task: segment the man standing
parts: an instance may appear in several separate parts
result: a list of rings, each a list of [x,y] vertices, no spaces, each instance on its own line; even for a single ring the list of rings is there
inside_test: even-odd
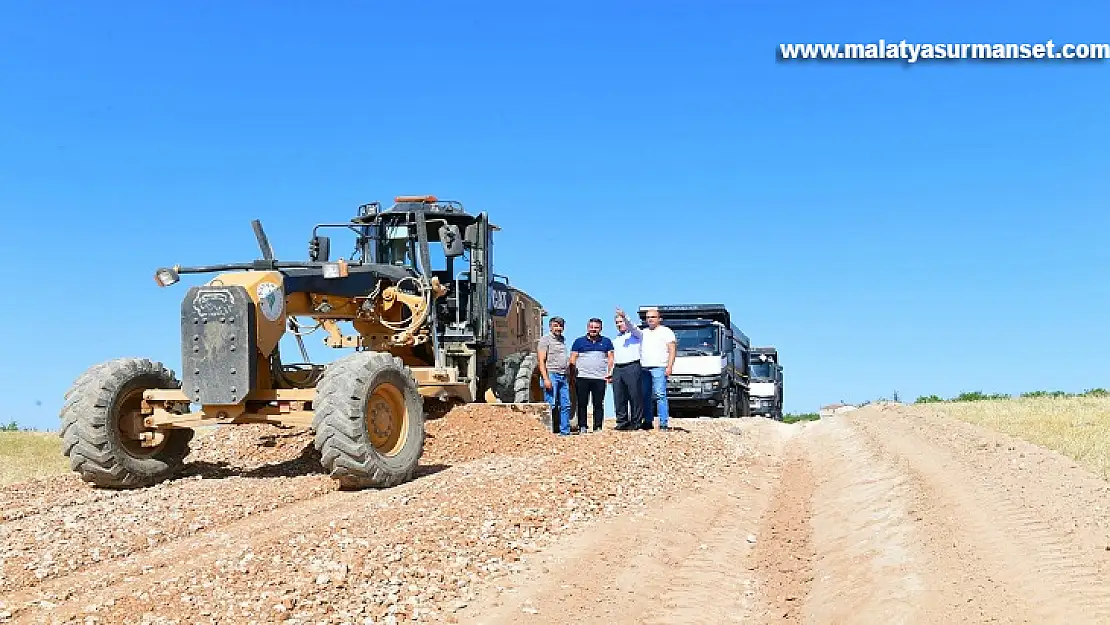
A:
[[[601,336],[602,322],[599,318],[591,318],[587,325],[587,334],[575,340],[571,348],[570,365],[577,369],[575,380],[577,399],[577,409],[579,432],[583,434],[588,433],[587,414],[587,402],[592,396],[593,416],[593,431],[598,431],[602,429],[604,414],[603,404],[607,381],[611,380],[614,358],[614,347],[609,338]]]
[[[676,337],[671,329],[661,324],[661,317],[657,308],[650,308],[645,311],[648,328],[642,331],[641,364],[650,377],[650,389],[644,398],[648,402],[655,401],[659,418],[659,430],[669,432],[669,409],[666,386],[667,378],[671,376],[676,355]],[[643,429],[652,429],[652,418],[650,410],[645,413]]]
[[[619,306],[616,310],[616,325],[619,333],[614,342],[614,365],[612,381],[617,425],[614,429],[622,431],[640,429],[644,422],[644,403],[645,395],[642,382],[641,354],[642,332],[627,316]]]
[[[559,435],[566,436],[570,434],[570,421],[571,413],[570,396],[567,376],[568,364],[568,356],[563,333],[565,323],[562,317],[555,316],[549,322],[550,333],[542,336],[538,342],[538,364],[543,382],[545,401],[552,406],[553,429],[557,426]]]

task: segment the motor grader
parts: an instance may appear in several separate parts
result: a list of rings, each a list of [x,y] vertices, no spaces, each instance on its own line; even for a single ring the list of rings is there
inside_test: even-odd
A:
[[[410,480],[423,452],[426,414],[441,414],[455,404],[470,402],[537,404],[544,400],[534,353],[546,313],[537,301],[492,270],[492,233],[498,230],[485,213],[468,214],[460,203],[429,196],[401,196],[386,210],[379,201],[362,205],[350,222],[316,224],[309,240],[308,261],[277,261],[259,220],[251,223],[263,258],[243,263],[157,269],[155,279],[162,288],[176,284],[184,274],[217,274],[207,282],[188,288],[180,305],[181,375],[149,359],[123,358],[97,364],[83,373],[69,390],[60,416],[64,453],[83,480],[105,488],[145,487],[171,477],[182,465],[196,428],[218,425],[253,423],[311,427],[323,468],[344,488],[388,487]],[[328,364],[311,363],[304,337],[319,331],[325,346],[352,351]],[[351,257],[331,260],[331,228],[354,234]],[[304,361],[291,363],[279,348],[282,338],[292,336]],[[341,323],[354,329],[345,334]]]

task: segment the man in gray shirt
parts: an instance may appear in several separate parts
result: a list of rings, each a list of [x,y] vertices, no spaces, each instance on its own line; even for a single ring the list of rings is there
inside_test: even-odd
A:
[[[570,365],[577,369],[575,380],[579,432],[583,434],[588,433],[587,414],[587,402],[592,396],[593,414],[593,431],[602,430],[604,415],[604,397],[607,383],[611,380],[614,363],[614,347],[610,339],[601,335],[602,321],[596,317],[590,319],[587,326],[587,334],[575,340],[571,348]]]
[[[553,427],[557,426],[559,435],[566,436],[570,434],[570,420],[571,412],[569,386],[567,375],[569,359],[563,333],[565,324],[563,318],[556,316],[549,321],[550,333],[542,336],[538,342],[538,365],[543,382],[545,401],[553,407]],[[557,409],[558,417],[554,416]]]

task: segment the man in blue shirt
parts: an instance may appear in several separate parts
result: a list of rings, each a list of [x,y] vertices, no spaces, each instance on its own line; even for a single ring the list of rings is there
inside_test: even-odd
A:
[[[604,415],[604,398],[607,382],[611,380],[614,361],[614,345],[609,339],[601,335],[602,321],[597,317],[589,319],[586,335],[575,340],[571,348],[570,365],[577,370],[575,379],[579,433],[583,434],[588,433],[587,414],[587,403],[592,397],[593,415],[593,431],[602,430]]]

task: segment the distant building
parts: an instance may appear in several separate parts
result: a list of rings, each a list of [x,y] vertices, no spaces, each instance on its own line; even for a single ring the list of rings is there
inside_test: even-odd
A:
[[[836,414],[840,414],[853,411],[857,409],[857,406],[841,403],[835,403],[821,407],[819,414],[821,418],[831,417]]]

